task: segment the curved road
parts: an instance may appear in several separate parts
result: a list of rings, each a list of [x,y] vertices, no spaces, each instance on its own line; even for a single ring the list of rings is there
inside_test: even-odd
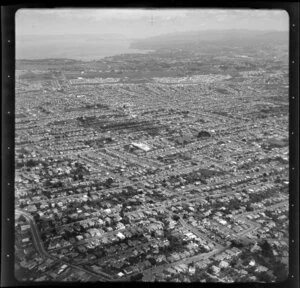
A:
[[[111,276],[103,273],[101,273],[101,275],[98,274],[85,269],[69,263],[61,259],[55,257],[49,254],[48,253],[45,249],[42,243],[43,243],[41,239],[35,222],[32,216],[28,213],[24,211],[20,210],[15,210],[15,214],[22,216],[27,220],[30,225],[31,230],[35,246],[38,251],[43,257],[44,258],[49,258],[53,260],[57,260],[63,264],[65,264],[75,269],[80,270],[86,273],[95,278],[96,276],[97,280],[104,281],[111,280]]]

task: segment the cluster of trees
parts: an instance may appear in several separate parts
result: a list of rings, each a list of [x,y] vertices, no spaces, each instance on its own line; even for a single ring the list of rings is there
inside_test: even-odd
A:
[[[209,132],[205,131],[201,131],[197,134],[197,138],[204,138],[211,137],[211,134]]]
[[[59,180],[53,183],[51,179],[47,179],[44,184],[45,187],[50,188],[62,188],[64,186],[63,182]],[[50,195],[48,190],[47,192],[44,192],[45,197],[48,193],[49,197],[51,194]]]
[[[261,193],[255,193],[249,194],[249,203],[257,203],[269,198],[274,197],[277,195],[278,195],[278,188],[271,188],[264,191],[259,192]]]
[[[162,253],[166,253],[168,254],[174,252],[174,251],[179,252],[184,250],[185,248],[185,244],[187,244],[187,242],[183,240],[180,236],[176,235],[173,235],[171,231],[166,228],[164,228],[164,239],[166,239],[169,241],[169,245],[162,247],[159,248],[160,252]]]
[[[37,166],[41,163],[42,164],[45,166],[46,164],[39,160],[30,159],[26,161],[19,163],[21,162],[16,162],[15,164],[15,168],[18,169],[25,167],[30,168]],[[21,153],[20,156],[20,158],[23,158],[24,157]]]
[[[250,273],[257,278],[257,280],[261,282],[282,281],[286,280],[288,273],[288,268],[286,264],[282,263],[280,258],[278,256],[274,256],[272,247],[270,243],[266,240],[264,240],[259,243],[258,244],[261,250],[256,252],[251,252],[250,249],[251,245],[243,243],[239,240],[231,241],[233,247],[243,248],[242,254],[237,258],[231,262],[231,266],[235,267],[239,261],[244,265],[248,265],[250,259],[254,259],[257,264],[268,268],[268,271],[258,272],[255,271],[255,268],[249,269]],[[243,279],[239,279],[248,282],[249,275],[246,275]]]
[[[103,137],[101,138],[89,140],[85,140],[84,143],[86,145],[92,146],[96,148],[103,147],[104,147],[104,144],[108,143],[112,143],[113,141],[114,140],[110,137]]]
[[[241,201],[235,198],[231,199],[227,205],[226,203],[227,211],[237,210],[242,206],[240,205],[245,205],[241,203]],[[223,203],[222,198],[219,198],[216,203],[212,204],[211,209],[213,210],[212,213],[213,214],[218,211],[218,209],[224,206],[224,201]],[[205,198],[206,201],[210,201],[210,198],[208,197]],[[199,209],[201,209],[201,206],[199,206]]]
[[[144,275],[142,274],[144,273],[139,273],[135,275],[132,275],[130,278],[130,280],[134,282],[137,281],[141,281]]]

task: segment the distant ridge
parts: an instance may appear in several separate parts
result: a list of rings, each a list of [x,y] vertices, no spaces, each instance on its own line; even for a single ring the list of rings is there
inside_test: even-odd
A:
[[[106,34],[68,34],[64,35],[56,34],[58,35],[50,34],[16,34],[17,39],[23,41],[28,41],[40,39],[57,40],[61,41],[80,39],[90,40],[107,39],[113,40],[114,39],[126,39],[128,38],[120,34],[104,33]]]
[[[147,49],[170,48],[185,45],[189,43],[195,44],[196,43],[200,44],[203,43],[215,42],[232,43],[251,43],[256,41],[277,42],[284,42],[288,41],[289,34],[288,31],[268,31],[246,30],[207,30],[203,31],[195,31],[181,32],[156,36],[134,41],[131,47],[138,49]]]
[[[64,66],[73,65],[80,65],[90,61],[83,61],[79,59],[77,61],[77,59],[57,58],[42,58],[40,59],[16,59],[16,67],[20,67],[22,65],[33,64],[40,65],[54,65],[54,67],[57,65],[66,65]]]

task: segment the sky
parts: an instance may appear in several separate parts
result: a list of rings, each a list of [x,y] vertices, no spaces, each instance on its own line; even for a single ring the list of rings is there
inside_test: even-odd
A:
[[[15,20],[16,22],[16,35],[72,35],[89,34],[106,35],[110,34],[117,35],[121,35],[126,38],[145,38],[158,35],[177,32],[204,30],[225,30],[236,29],[259,30],[268,30],[287,31],[289,27],[289,15],[283,10],[259,10],[241,9],[237,10],[227,9],[131,9],[124,8],[115,9],[56,9],[21,9],[17,11]]]

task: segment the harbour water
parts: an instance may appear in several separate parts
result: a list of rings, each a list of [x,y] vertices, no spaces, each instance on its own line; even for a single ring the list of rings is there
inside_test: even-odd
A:
[[[120,38],[81,36],[53,37],[39,36],[41,37],[36,36],[17,37],[16,46],[16,59],[35,59],[58,58],[64,58],[80,60],[95,60],[115,55],[133,53],[148,53],[149,50],[130,49],[131,39]]]

